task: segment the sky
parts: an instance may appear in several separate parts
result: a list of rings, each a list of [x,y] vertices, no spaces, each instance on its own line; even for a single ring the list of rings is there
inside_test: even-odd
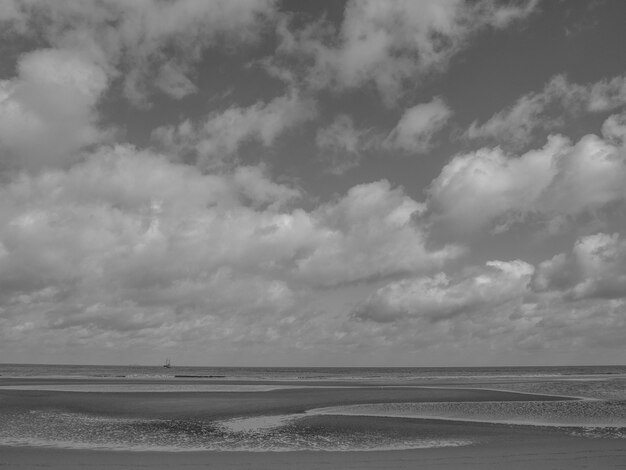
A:
[[[626,308],[626,5],[623,1],[459,0],[349,0],[345,1],[265,0],[5,0],[0,3],[0,362],[130,364],[160,364],[166,356],[176,365],[221,366],[457,366],[625,364]]]

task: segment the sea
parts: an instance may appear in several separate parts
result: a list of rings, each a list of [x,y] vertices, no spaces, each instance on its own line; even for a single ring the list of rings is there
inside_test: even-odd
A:
[[[436,422],[485,423],[514,430],[549,430],[592,439],[626,439],[626,366],[510,367],[382,368],[216,367],[152,366],[0,364],[0,446],[28,446],[143,451],[344,451],[388,450],[473,445],[477,437],[470,432],[447,435],[428,430]],[[167,419],[127,417],[86,410],[81,411],[43,407],[16,409],[3,405],[3,393],[107,393],[238,392],[262,394],[282,389],[306,388],[311,390],[342,387],[382,389],[392,387],[427,387],[439,389],[479,389],[523,392],[533,399],[514,401],[398,402],[352,403],[308,409],[297,413],[280,413],[280,406],[272,414],[231,416],[227,418]],[[550,400],[536,400],[536,394],[552,396]]]
[[[126,365],[66,365],[32,364],[0,364],[0,376],[7,377],[98,377],[161,378],[173,378],[177,376],[215,377],[237,380],[367,380],[377,379],[395,381],[478,378],[555,377],[626,375],[626,365],[560,366],[476,367],[251,367],[197,367],[175,366],[169,369],[162,366]]]

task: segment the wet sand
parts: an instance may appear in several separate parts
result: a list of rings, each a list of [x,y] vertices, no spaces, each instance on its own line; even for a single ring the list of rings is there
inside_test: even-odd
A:
[[[407,469],[480,469],[537,470],[560,469],[626,469],[626,448],[623,441],[613,440],[594,440],[553,436],[549,439],[528,437],[517,441],[503,442],[499,440],[463,447],[371,452],[317,452],[311,451],[289,452],[138,452],[6,447],[0,447],[0,468],[21,469],[42,468],[55,470],[102,469],[214,469],[264,469],[285,470],[297,468],[301,470],[325,469],[330,470]]]
[[[292,469],[392,469],[437,468],[446,469],[467,468],[500,469],[533,468],[537,470],[565,468],[626,468],[626,445],[624,439],[592,438],[571,435],[557,428],[386,417],[312,415],[298,421],[299,432],[335,436],[357,435],[415,439],[437,439],[472,443],[455,447],[439,447],[405,450],[369,451],[291,451],[283,452],[199,451],[190,450],[175,452],[156,450],[144,451],[68,449],[32,446],[0,446],[0,468],[100,469],[109,468],[137,468],[160,469],[171,468]],[[427,388],[371,385],[338,382],[331,385],[323,382],[265,391],[216,392],[67,392],[43,390],[0,390],[0,419],[10,413],[51,412],[118,418],[178,420],[193,419],[213,420],[298,413],[317,408],[365,403],[420,402],[459,402],[558,400],[563,397],[466,388]],[[131,384],[130,380],[46,379],[31,380],[0,378],[0,385],[72,385],[106,383]],[[248,381],[229,381],[229,385],[248,385]],[[282,387],[291,385],[280,381]]]
[[[167,392],[163,393],[139,392],[65,392],[42,390],[4,390],[0,388],[0,410],[41,410],[49,409],[80,413],[96,413],[108,416],[151,418],[222,418],[268,414],[302,413],[310,409],[351,404],[407,402],[501,401],[556,400],[561,398],[552,396],[477,389],[400,387],[387,386],[381,387],[357,387],[345,384],[331,388],[319,386],[288,389],[282,388],[268,391],[214,392]]]

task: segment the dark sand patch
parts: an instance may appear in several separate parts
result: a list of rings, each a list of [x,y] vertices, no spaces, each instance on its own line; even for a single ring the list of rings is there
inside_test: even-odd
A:
[[[118,392],[95,393],[18,390],[0,390],[0,410],[61,410],[66,412],[99,414],[97,415],[151,418],[223,418],[249,415],[302,413],[309,409],[352,404],[405,402],[505,401],[554,400],[561,398],[551,396],[487,390],[469,389],[405,388],[401,387],[307,388],[283,389],[260,392],[172,392],[168,393]]]

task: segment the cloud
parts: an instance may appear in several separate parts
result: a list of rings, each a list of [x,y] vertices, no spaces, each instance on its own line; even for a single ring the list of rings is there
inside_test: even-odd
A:
[[[427,248],[425,231],[414,221],[425,207],[405,195],[401,189],[392,189],[389,183],[384,181],[358,185],[351,188],[345,196],[337,201],[323,205],[314,211],[313,215],[323,229],[320,233],[322,240],[309,255],[298,261],[298,272],[314,284],[331,285],[361,281],[394,275],[433,270],[463,253],[462,247],[449,245],[432,251]]]
[[[623,149],[595,135],[586,135],[574,144],[563,136],[549,136],[544,148],[527,152],[519,156],[507,154],[500,148],[484,148],[472,153],[455,156],[442,170],[429,187],[429,208],[432,220],[465,234],[489,227],[496,231],[507,231],[512,224],[532,215],[544,220],[561,216],[575,217],[599,210],[626,197],[623,183],[626,179],[625,153]]]
[[[433,147],[432,137],[445,126],[453,113],[441,98],[434,98],[431,102],[419,104],[407,109],[401,117],[396,126],[388,134],[356,128],[351,117],[344,114],[339,115],[329,126],[319,129],[316,136],[317,147],[322,151],[322,159],[330,163],[329,172],[339,175],[359,165],[364,153],[373,151],[386,152],[401,150],[406,153],[425,153]]]
[[[372,83],[388,103],[395,102],[409,83],[413,84],[430,74],[443,70],[454,55],[467,46],[471,37],[478,32],[490,28],[496,29],[505,28],[513,22],[525,18],[534,11],[537,1],[530,1],[517,5],[482,1],[478,2],[465,2],[458,0],[413,2],[408,0],[385,3],[374,1],[349,1],[346,5],[342,23],[337,31],[326,22],[320,21],[305,28],[296,30],[284,25],[278,29],[281,39],[278,59],[270,64],[270,68],[276,73],[284,68],[279,66],[285,61],[295,61],[303,63],[303,80],[315,88],[345,89]],[[294,77],[291,72],[288,76],[292,81]]]
[[[233,181],[240,192],[253,207],[263,207],[267,204],[269,208],[280,208],[295,200],[299,199],[302,195],[300,191],[291,187],[273,182],[268,176],[263,166],[241,166],[236,168],[233,174]]]
[[[618,76],[611,79],[604,79],[592,84],[588,86],[588,99],[586,104],[589,111],[596,112],[601,112],[610,111],[626,104],[626,77],[622,76]]]
[[[305,213],[277,210],[299,196],[297,190],[271,182],[258,167],[239,168],[229,176],[203,175],[192,167],[172,163],[163,157],[125,147],[101,150],[68,170],[49,171],[36,176],[23,175],[0,189],[0,241],[2,262],[0,269],[0,314],[7,327],[5,339],[57,343],[72,338],[93,342],[94,346],[128,341],[155,345],[181,340],[197,331],[204,335],[222,334],[234,341],[254,325],[275,324],[300,296],[286,282],[280,264],[288,262],[307,241],[309,220]],[[12,330],[26,324],[32,325],[23,333]],[[259,317],[253,321],[245,319],[251,314]]]
[[[563,126],[566,121],[584,112],[595,113],[610,111],[626,104],[626,78],[621,76],[586,85],[570,83],[564,75],[557,75],[549,81],[541,92],[533,92],[522,96],[511,106],[495,114],[481,125],[475,120],[466,131],[465,136],[470,139],[490,139],[514,149],[520,149],[532,142],[543,131],[550,131]]]
[[[432,277],[421,277],[405,279],[387,284],[379,289],[353,311],[352,316],[357,319],[385,323],[409,318],[420,318],[432,321],[447,320],[462,315],[471,315],[479,310],[481,315],[509,301],[518,300],[527,292],[528,284],[534,271],[534,266],[519,260],[509,262],[497,261],[488,261],[483,268],[471,270],[466,274],[452,280],[442,273]]]
[[[103,69],[88,58],[59,49],[43,49],[23,55],[18,62],[18,77],[0,82],[0,147],[5,155],[2,164],[5,169],[24,167],[31,169],[68,163],[76,158],[74,152],[83,147],[103,140],[107,134],[99,128],[96,107],[108,84],[108,77]]]
[[[469,154],[456,156],[443,168],[440,174],[430,185],[430,206],[433,213],[433,217],[453,226],[455,230],[470,232],[491,224],[497,218],[509,214],[510,219],[518,213],[533,207],[555,176],[550,157],[562,154],[564,149],[568,146],[568,141],[561,137],[553,137],[542,150],[529,152],[517,158],[505,154],[500,148],[490,149],[485,148]]]
[[[606,140],[615,144],[623,146],[626,141],[626,112],[609,116],[602,125],[602,134]]]
[[[626,242],[617,233],[611,234],[599,233],[594,235],[583,237],[577,241],[570,254],[559,254],[539,265],[536,276],[533,282],[535,289],[539,291],[553,291],[560,292],[566,300],[578,300],[590,298],[626,298]]]
[[[160,69],[156,78],[156,86],[162,91],[173,98],[180,99],[197,92],[197,87],[191,82],[182,69],[170,61],[163,65]]]
[[[0,354],[24,360],[50,354],[50,360],[149,360],[157,349],[198,363],[205,354],[223,361],[359,363],[414,361],[418,350],[440,362],[543,359],[542,350],[566,353],[622,347],[626,328],[626,245],[623,220],[626,173],[626,95],[623,76],[577,85],[561,75],[486,120],[473,121],[464,138],[449,143],[459,151],[440,164],[441,171],[418,200],[438,162],[385,162],[385,157],[427,154],[437,143],[454,115],[445,98],[432,96],[419,103],[407,99],[420,85],[441,73],[480,35],[519,24],[537,10],[538,1],[443,0],[382,2],[348,0],[341,18],[322,6],[316,19],[279,2],[262,0],[84,1],[8,0],[0,3],[0,25],[7,55],[0,84]],[[580,115],[596,122],[606,112],[601,134],[572,139],[553,133]],[[323,158],[327,172],[341,175],[372,156],[366,167],[329,181],[306,157]],[[262,160],[271,153],[284,160],[297,151],[287,168],[289,175]],[[533,252],[537,228],[560,234]],[[379,109],[363,97],[372,92],[394,109]],[[514,260],[489,255],[509,248],[516,243]],[[226,85],[222,79],[239,67],[244,76]],[[393,181],[412,181],[416,184],[406,190]],[[370,176],[383,169],[391,181]],[[463,150],[474,139],[485,147]],[[549,133],[545,146],[531,144]],[[505,235],[475,243],[479,236]],[[556,246],[567,239],[572,247]]]
[[[394,129],[391,132],[385,141],[384,146],[390,148],[398,148],[407,152],[418,153],[424,153],[432,148],[432,139],[434,135],[444,127],[451,116],[452,112],[448,106],[439,98],[434,98],[431,102],[419,104],[406,110]]]
[[[333,122],[328,126],[318,130],[316,136],[316,144],[322,153],[322,159],[329,162],[329,172],[339,175],[359,165],[363,152],[372,147],[372,140],[368,136],[368,131],[357,129],[351,117],[345,114],[341,114],[335,118]]]
[[[193,123],[188,118],[176,126],[164,126],[153,130],[152,140],[173,154],[190,155],[203,167],[219,166],[223,161],[236,154],[240,146],[246,141],[255,140],[266,146],[270,146],[283,133],[315,117],[317,113],[315,100],[300,97],[295,91],[266,103],[260,101],[253,105],[245,108],[233,106],[221,112],[214,112],[198,123]]]
[[[471,363],[477,355],[507,362],[518,361],[521,356],[531,360],[555,354],[584,359],[590,349],[610,351],[621,348],[626,328],[623,313],[626,303],[623,298],[597,291],[589,297],[580,296],[574,299],[567,290],[537,290],[538,279],[546,274],[546,265],[542,264],[537,269],[522,260],[509,261],[490,261],[481,266],[471,266],[453,275],[437,274],[432,276],[408,278],[386,284],[354,307],[350,321],[340,328],[346,344],[361,345],[365,342],[376,345],[377,350],[406,351],[418,351],[422,357],[443,356],[446,362]],[[599,235],[613,239],[608,245],[615,241],[613,236]],[[598,239],[590,243],[597,247]],[[603,239],[599,245],[607,247]]]
[[[37,341],[42,348],[68,347],[67,341],[105,348],[129,342],[138,347],[157,347],[172,344],[201,344],[211,338],[223,344],[265,344],[323,320],[308,318],[318,291],[407,272],[430,272],[461,253],[454,246],[432,251],[425,247],[423,230],[412,219],[422,206],[385,181],[354,187],[344,196],[308,211],[296,207],[302,192],[290,186],[273,182],[264,167],[240,167],[228,173],[206,175],[193,166],[173,162],[164,156],[126,146],[102,147],[71,168],[21,174],[0,188],[0,314],[2,341]],[[296,340],[318,341],[310,331]]]
[[[159,91],[177,100],[196,92],[197,88],[190,79],[189,72],[201,57],[204,50],[226,40],[233,47],[249,43],[259,37],[265,23],[275,12],[272,1],[251,2],[244,0],[214,2],[210,5],[197,0],[124,2],[109,0],[101,2],[84,2],[80,1],[54,2],[18,0],[9,2],[0,12],[0,22],[4,28],[6,40],[35,40],[50,47],[27,53],[19,58],[16,77],[0,82],[0,146],[3,152],[2,168],[15,170],[26,168],[30,170],[68,164],[80,158],[79,151],[90,145],[100,143],[110,137],[113,130],[104,129],[99,121],[98,108],[111,83],[121,81],[124,95],[137,105],[150,105],[149,95]],[[273,128],[281,123],[269,123],[260,133],[265,142],[272,139]],[[263,116],[276,121],[282,118],[270,115]]]
[[[55,48],[79,52],[107,66],[112,76],[122,71],[124,95],[137,105],[150,105],[149,95],[158,89],[177,99],[194,92],[194,86],[186,73],[187,67],[198,62],[204,51],[222,41],[233,47],[254,42],[263,32],[263,27],[276,13],[274,0],[220,0],[209,3],[197,0],[180,0],[173,2],[151,0],[132,2],[109,0],[99,2],[74,0],[59,2],[48,2],[44,0],[14,0],[0,12],[0,20],[10,33],[27,36],[36,34]],[[170,60],[171,56],[177,57],[174,65]]]
[[[124,279],[127,286],[149,279],[171,276],[178,270],[192,270],[203,253],[212,252],[211,261],[223,256],[245,256],[245,246],[232,247],[235,240],[250,235],[257,223],[263,224],[278,216],[273,209],[298,196],[298,191],[268,181],[258,168],[240,168],[231,176],[202,175],[191,167],[169,163],[162,157],[124,147],[100,151],[83,164],[77,165],[66,171],[49,172],[35,177],[23,177],[3,188],[4,245],[8,256],[14,256],[15,264],[7,262],[5,276],[18,276],[22,271],[32,283],[60,282],[68,276],[72,279],[89,279],[98,272],[89,273],[91,262],[101,269],[121,269],[128,277],[116,272],[109,281]],[[221,223],[241,233],[236,238],[222,239]],[[266,208],[267,214],[262,209],[255,223],[255,207]],[[134,269],[146,270],[132,277]],[[53,257],[43,255],[49,250]],[[221,217],[231,213],[231,219]],[[21,259],[22,254],[32,261]]]
[[[316,136],[316,144],[322,153],[321,158],[330,164],[329,172],[340,175],[360,164],[363,154],[367,152],[377,151],[388,153],[400,150],[404,153],[418,154],[428,152],[433,146],[433,138],[447,123],[453,113],[442,99],[435,97],[431,102],[419,104],[407,109],[403,114],[394,128],[387,133],[378,132],[356,128],[350,115],[340,114],[329,126],[319,129]]]

